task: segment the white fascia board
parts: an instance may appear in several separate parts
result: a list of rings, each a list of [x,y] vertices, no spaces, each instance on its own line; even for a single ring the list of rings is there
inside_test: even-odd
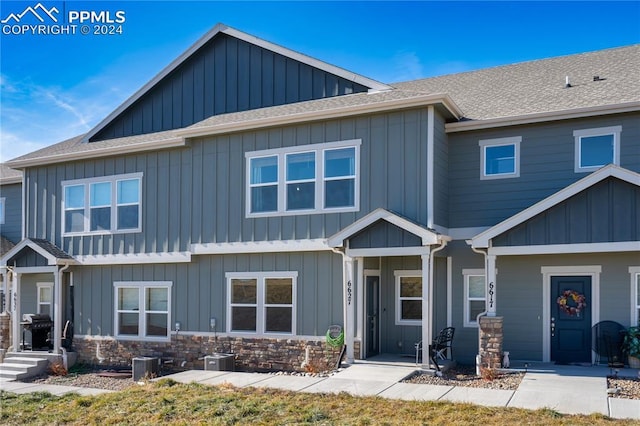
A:
[[[640,241],[632,241],[628,242],[591,243],[575,244],[538,245],[526,246],[518,246],[492,247],[488,249],[488,254],[497,256],[512,255],[537,255],[560,254],[576,254],[599,253],[626,252],[640,252]]]
[[[21,176],[11,176],[13,177],[0,178],[0,185],[22,183],[23,179],[23,177]]]
[[[294,252],[309,251],[324,251],[331,250],[325,239],[310,239],[308,240],[284,240],[262,241],[240,242],[210,243],[199,243],[191,245],[191,254],[196,255],[221,254],[237,254],[260,253]]]
[[[186,146],[186,140],[181,137],[167,139],[151,140],[138,143],[89,150],[87,151],[69,152],[29,159],[21,160],[16,160],[8,162],[14,168],[21,168],[80,160],[91,158],[97,158],[118,155],[124,155],[136,152],[154,151],[162,149]]]
[[[608,165],[594,172],[543,200],[498,224],[479,234],[472,239],[472,246],[476,248],[489,248],[491,239],[513,228],[538,214],[543,212],[565,200],[609,177],[615,177],[634,185],[640,186],[640,174],[627,170],[615,165]]]
[[[364,257],[375,257],[398,256],[413,256],[428,255],[430,252],[430,248],[425,246],[419,247],[393,247],[371,248],[365,248],[355,249],[347,248],[345,251],[346,256],[353,258]]]
[[[114,265],[135,264],[158,263],[187,263],[191,262],[191,252],[169,252],[167,253],[144,253],[122,254],[94,255],[75,256],[76,260],[83,265]]]
[[[350,116],[416,107],[421,107],[430,105],[441,104],[456,117],[462,117],[462,112],[447,94],[430,94],[401,99],[397,99],[373,103],[333,108],[325,110],[304,112],[274,117],[270,117],[246,120],[235,122],[202,126],[195,124],[190,127],[175,130],[174,133],[185,138],[207,136],[247,130],[254,130],[262,128],[301,122],[325,120]]]
[[[44,249],[34,242],[29,239],[24,239],[5,254],[0,260],[0,265],[6,266],[7,260],[11,258],[17,254],[26,247],[29,247],[41,256],[46,259],[49,266],[62,265],[72,265],[78,263],[72,259],[59,259],[49,252]]]
[[[483,120],[473,120],[449,123],[445,124],[445,129],[446,133],[460,132],[510,126],[579,118],[632,112],[640,110],[640,101],[629,102],[609,105],[579,108],[575,109],[528,114],[516,116],[501,117]]]

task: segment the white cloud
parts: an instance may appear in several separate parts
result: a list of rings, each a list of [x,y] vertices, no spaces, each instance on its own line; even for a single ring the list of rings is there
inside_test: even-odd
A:
[[[404,51],[400,51],[395,54],[391,60],[393,65],[393,72],[390,79],[387,81],[392,82],[398,82],[418,79],[424,76],[423,65],[421,62],[420,58],[416,52]]]

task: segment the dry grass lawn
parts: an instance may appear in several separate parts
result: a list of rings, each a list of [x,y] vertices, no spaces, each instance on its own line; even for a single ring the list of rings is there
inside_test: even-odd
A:
[[[441,425],[485,424],[498,425],[585,425],[640,424],[629,421],[616,421],[600,415],[580,416],[561,415],[551,410],[528,411],[519,409],[482,407],[469,404],[388,400],[377,397],[355,397],[347,394],[323,395],[227,386],[214,387],[195,384],[183,385],[167,379],[155,383],[132,387],[124,391],[92,397],[73,395],[58,397],[45,393],[19,395],[0,392],[0,425],[53,425],[57,424],[84,425],[130,424],[143,425],[169,424],[174,425],[213,424],[229,425],[238,424],[264,425],[283,424],[360,425],[409,425],[418,424]]]

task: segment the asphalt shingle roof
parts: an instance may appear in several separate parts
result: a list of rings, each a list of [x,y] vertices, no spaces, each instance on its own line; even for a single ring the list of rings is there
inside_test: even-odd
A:
[[[370,107],[392,101],[408,100],[426,95],[447,94],[462,111],[465,120],[481,121],[496,118],[516,117],[529,114],[563,111],[592,107],[601,107],[636,102],[640,102],[640,44],[623,47],[539,60],[393,84],[394,90],[371,93],[360,93],[214,116],[192,125],[186,129],[195,130],[237,123],[286,118],[295,123],[297,114],[329,111],[349,107]],[[178,137],[176,131],[172,130],[84,144],[81,135],[31,153],[13,160],[29,160],[69,154],[86,153],[87,157],[110,148],[131,146],[133,152],[136,144],[154,141],[160,142]],[[565,89],[565,79],[568,75],[572,87]]]

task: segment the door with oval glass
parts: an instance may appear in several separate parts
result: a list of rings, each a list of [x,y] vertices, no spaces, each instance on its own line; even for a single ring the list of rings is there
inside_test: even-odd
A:
[[[591,325],[592,320],[591,305],[591,276],[552,276],[551,281],[551,324],[551,361],[561,364],[591,362]]]

